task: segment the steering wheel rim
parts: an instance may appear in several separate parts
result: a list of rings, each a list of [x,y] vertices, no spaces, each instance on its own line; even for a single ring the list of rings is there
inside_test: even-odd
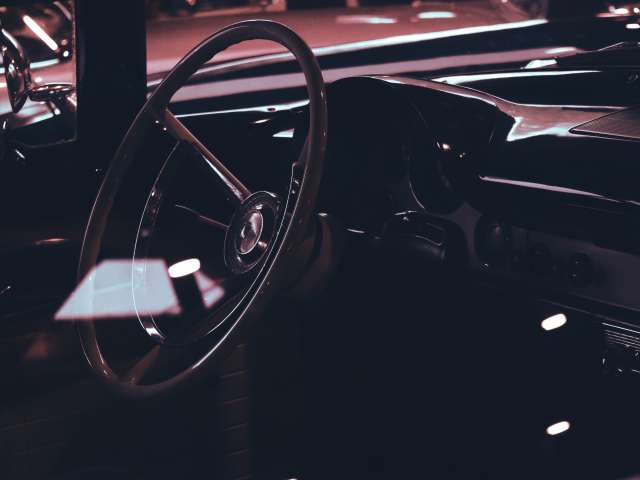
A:
[[[120,186],[151,123],[161,124],[200,153],[210,153],[168,109],[171,98],[199,68],[226,48],[247,40],[267,40],[275,42],[288,49],[298,62],[306,81],[309,100],[309,130],[302,152],[292,167],[288,194],[282,200],[282,217],[272,242],[260,263],[259,272],[242,299],[226,317],[224,333],[199,361],[166,380],[150,384],[140,384],[135,371],[120,376],[111,367],[103,354],[97,334],[94,321],[80,321],[77,326],[84,353],[92,369],[110,388],[127,397],[142,398],[165,393],[190,382],[217,366],[235,346],[248,325],[257,317],[277,291],[279,285],[296,260],[296,251],[305,239],[312,225],[315,202],[320,184],[327,141],[327,116],[326,93],[321,70],[311,49],[294,31],[279,23],[261,20],[247,20],[228,26],[203,41],[180,60],[148,99],[129,128],[104,177],[86,227],[79,263],[78,277],[80,282],[93,272],[97,264],[108,219]],[[214,169],[231,200],[238,203],[239,209],[254,196],[211,154]],[[142,362],[149,357],[153,361],[153,350],[143,358]]]

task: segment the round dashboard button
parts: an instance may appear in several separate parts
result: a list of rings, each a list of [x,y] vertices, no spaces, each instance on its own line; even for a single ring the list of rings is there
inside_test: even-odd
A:
[[[511,227],[503,222],[485,217],[478,222],[475,235],[476,249],[481,258],[492,263],[501,263],[507,260],[512,248],[512,238]]]

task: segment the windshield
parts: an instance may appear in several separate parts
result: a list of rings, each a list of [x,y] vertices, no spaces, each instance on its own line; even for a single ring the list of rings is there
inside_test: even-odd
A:
[[[359,42],[372,42],[401,36],[431,34],[439,32],[456,32],[462,29],[485,27],[534,20],[541,21],[603,15],[632,15],[640,11],[640,2],[635,3],[595,0],[480,0],[439,1],[431,0],[292,0],[250,1],[152,0],[148,2],[147,44],[148,74],[153,75],[168,71],[193,45],[211,33],[233,22],[253,18],[269,19],[284,23],[299,33],[313,49]],[[280,50],[276,45],[254,43],[219,54],[216,61],[259,55]],[[172,42],[164,42],[164,34],[172,35]]]
[[[147,72],[151,88],[193,47],[214,32],[236,21],[261,18],[283,23],[298,33],[314,50],[329,81],[351,74],[412,74],[428,76],[471,69],[522,68],[532,61],[576,54],[588,50],[596,50],[619,42],[640,40],[640,2],[592,0],[465,0],[450,1],[405,0],[146,0]],[[1,24],[22,46],[30,60],[36,83],[59,82],[74,83],[73,1],[57,0],[31,4],[27,7],[0,7]],[[281,52],[280,46],[269,42],[253,41],[225,50],[213,60],[217,63]],[[354,62],[348,60],[349,71],[334,74],[328,72],[326,63],[335,64],[338,57],[373,48],[385,49],[386,54],[358,60],[362,68],[354,70]],[[414,60],[395,65],[394,58],[407,58],[407,52],[392,52],[394,48],[412,49],[408,56]],[[7,112],[5,101],[1,111]]]
[[[293,28],[314,48],[345,43],[376,40],[393,36],[442,31],[535,19],[569,18],[582,15],[611,16],[640,14],[640,2],[593,0],[570,1],[566,0],[457,0],[451,1],[419,0],[195,0],[146,0],[148,41],[148,74],[164,73],[196,43],[218,29],[235,21],[252,18],[266,18],[282,22]],[[23,45],[35,69],[72,59],[73,51],[72,0],[41,2],[23,8],[0,6],[0,18],[2,25]],[[269,53],[277,49],[272,45],[259,48],[236,49],[219,57],[218,60]],[[172,34],[172,42],[165,42],[164,33]],[[313,10],[312,18],[305,14]]]

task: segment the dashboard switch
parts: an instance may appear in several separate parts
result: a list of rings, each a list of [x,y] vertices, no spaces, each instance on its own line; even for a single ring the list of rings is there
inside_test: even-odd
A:
[[[512,249],[512,234],[510,226],[500,221],[483,217],[478,223],[476,227],[475,237],[476,249],[481,258],[492,263],[501,263],[509,259],[509,255]]]
[[[592,283],[594,275],[594,270],[592,261],[586,254],[575,254],[570,258],[567,269],[569,280],[572,284],[578,287],[585,287]]]

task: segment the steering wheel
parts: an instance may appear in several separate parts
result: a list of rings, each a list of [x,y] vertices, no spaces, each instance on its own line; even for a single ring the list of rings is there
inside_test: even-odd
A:
[[[117,392],[130,397],[146,397],[170,391],[199,377],[219,365],[238,343],[249,324],[258,317],[272,298],[300,268],[300,252],[313,227],[315,204],[322,174],[327,138],[327,112],[325,88],[320,68],[312,51],[297,34],[282,24],[258,19],[234,24],[212,35],[189,52],[171,71],[148,99],[129,128],[106,173],[93,207],[85,234],[80,258],[79,273],[80,281],[91,276],[101,260],[101,249],[114,204],[127,174],[141,159],[138,154],[149,131],[159,127],[170,136],[174,145],[151,187],[139,224],[131,264],[131,297],[141,328],[150,341],[151,349],[130,367],[117,369],[109,362],[94,320],[77,322],[81,343],[89,363],[98,376]],[[305,77],[309,101],[309,129],[301,154],[291,167],[287,194],[281,195],[268,191],[250,191],[168,108],[171,98],[198,69],[220,52],[233,45],[247,40],[269,40],[286,47],[296,59]],[[198,258],[181,259],[170,266],[160,262],[162,272],[168,271],[178,302],[162,311],[144,310],[150,296],[157,301],[158,291],[151,286],[158,283],[158,262],[152,261],[153,240],[162,211],[168,209],[166,197],[175,171],[186,160],[201,162],[233,210],[228,226],[184,206],[183,211],[196,217],[203,225],[219,230],[224,239],[214,257],[224,259],[224,282],[213,281]],[[176,351],[195,351],[185,368],[170,368]],[[178,312],[187,319],[176,332],[167,319]],[[168,378],[158,378],[154,369],[169,365],[171,372]]]

